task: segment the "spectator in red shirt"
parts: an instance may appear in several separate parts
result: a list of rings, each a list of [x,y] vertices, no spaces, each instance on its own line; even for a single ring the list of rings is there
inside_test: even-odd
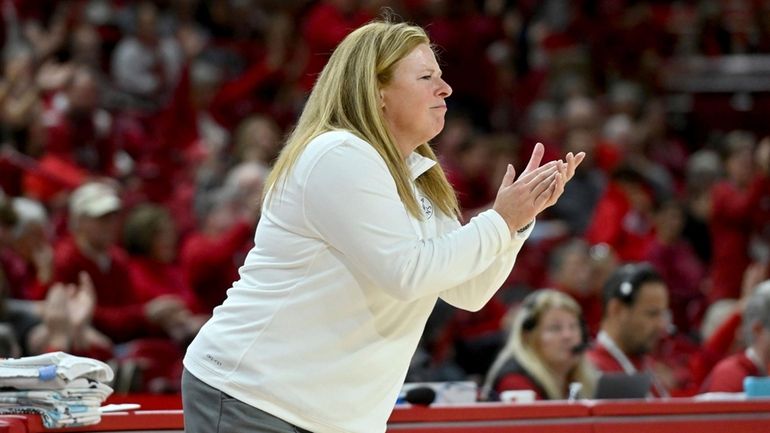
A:
[[[6,279],[8,269],[0,260],[0,357],[15,357],[59,350],[75,353],[79,355],[108,359],[111,355],[111,341],[91,326],[91,318],[93,314],[94,298],[92,283],[87,274],[80,273],[77,285],[54,284],[45,300],[39,303],[25,300],[13,299],[12,290],[17,281]],[[4,197],[0,189],[0,252],[4,251],[20,226],[30,222],[30,204],[25,202],[24,206],[13,206],[12,202]],[[24,216],[18,217],[19,212]]]
[[[304,90],[309,90],[334,49],[350,32],[373,18],[372,14],[361,8],[359,0],[325,0],[319,2],[309,11],[303,28],[302,35],[308,51],[308,57],[305,69],[300,79],[300,84]]]
[[[275,121],[270,117],[258,114],[255,114],[248,117],[238,124],[235,132],[234,141],[234,150],[236,154],[236,160],[239,162],[256,162],[267,168],[272,166],[280,151],[282,145],[281,136],[281,132]]]
[[[106,183],[92,182],[79,187],[70,197],[69,218],[71,237],[62,240],[55,248],[53,281],[76,283],[81,272],[85,271],[94,283],[96,302],[93,318],[93,324],[115,342],[123,342],[139,337],[169,335],[177,325],[178,313],[183,310],[184,304],[176,297],[161,297],[144,304],[140,301],[131,280],[125,252],[115,244],[119,220],[118,212],[121,208],[121,201],[113,187]]]
[[[654,233],[651,215],[653,204],[653,197],[650,189],[643,175],[631,165],[623,165],[613,172],[611,179],[604,194],[598,202],[586,232],[586,239],[592,244],[607,243],[616,253],[621,261],[640,261],[646,258],[654,238]]]
[[[16,197],[10,202],[18,219],[10,231],[9,242],[9,247],[0,251],[0,263],[5,267],[6,277],[10,284],[10,296],[17,299],[30,299],[33,295],[41,290],[39,286],[51,284],[53,261],[53,250],[49,239],[50,227],[46,212],[41,203],[22,197]]]
[[[109,359],[112,355],[112,345],[108,338],[94,329],[90,323],[94,307],[93,289],[88,275],[82,272],[79,284],[65,285],[58,282],[52,286],[45,300],[41,302],[18,300],[7,298],[7,293],[0,284],[0,357],[16,357],[54,351],[66,351],[77,355],[101,359]]]
[[[691,377],[692,393],[697,392],[718,362],[745,349],[745,343],[740,331],[743,313],[749,300],[763,281],[770,277],[770,271],[761,263],[754,263],[748,267],[743,277],[741,298],[737,300],[728,298],[720,300],[710,305],[701,324],[701,347],[699,352],[689,358],[687,365]]]
[[[0,259],[0,357],[18,357],[22,355],[19,340],[24,338],[19,338],[17,330],[19,327],[14,326],[7,310],[6,301],[11,287],[6,275],[6,266]],[[9,233],[16,222],[17,218],[5,195],[0,188],[0,253],[4,250],[9,239]]]
[[[630,374],[642,371],[648,371],[654,374],[655,364],[649,353],[654,349],[670,325],[668,313],[669,301],[668,289],[659,274],[648,264],[626,264],[617,269],[610,277],[603,290],[603,317],[601,327],[594,346],[588,353],[588,357],[601,372],[623,372]],[[664,396],[669,393],[659,380],[653,380],[652,394],[656,396]]]
[[[724,164],[727,177],[713,186],[711,190],[711,213],[709,223],[712,240],[713,259],[711,265],[711,280],[712,286],[708,294],[711,302],[724,298],[739,298],[743,275],[750,262],[749,245],[752,234],[761,226],[767,226],[767,219],[770,212],[770,180],[770,140],[754,152],[754,139],[750,134],[740,131],[734,131],[725,138],[724,149]],[[755,219],[761,215],[765,219],[762,223]]]
[[[114,175],[115,144],[113,140],[111,115],[99,107],[101,95],[96,76],[92,71],[85,67],[77,67],[73,72],[68,84],[63,90],[52,97],[44,112],[42,121],[45,128],[45,155],[55,157],[72,164],[93,174],[106,175]]]
[[[770,363],[770,279],[759,285],[747,302],[743,315],[743,330],[747,345],[746,350],[728,357],[717,364],[704,382],[702,392],[744,392],[743,382],[746,377],[753,376],[767,376]]]
[[[662,204],[655,212],[656,235],[648,253],[647,260],[654,266],[670,289],[670,298],[673,320],[679,331],[686,334],[697,327],[707,307],[705,296],[703,290],[706,269],[695,253],[691,245],[683,238],[682,233],[684,225],[684,206],[676,201],[669,201]]]
[[[26,346],[27,353],[34,354],[56,351],[64,351],[83,356],[106,360],[112,358],[113,348],[111,340],[92,326],[95,303],[95,295],[92,281],[85,272],[80,272],[78,284],[54,283],[49,290],[45,300],[37,305],[29,301],[19,301],[13,306],[18,310],[24,310],[35,319],[40,321],[28,331]]]
[[[493,399],[504,391],[526,389],[534,391],[537,399],[567,399],[571,382],[577,382],[582,385],[581,396],[592,396],[595,383],[595,372],[585,357],[581,348],[588,338],[583,327],[580,306],[568,295],[552,289],[544,289],[532,293],[525,298],[515,316],[508,341],[496,359],[487,376],[482,392]]]
[[[169,212],[164,208],[150,204],[142,204],[131,211],[124,224],[123,241],[126,250],[129,254],[129,265],[131,278],[137,293],[137,297],[140,302],[147,302],[165,295],[174,295],[182,299],[189,313],[198,309],[198,303],[192,291],[185,281],[181,268],[176,264],[177,252],[177,234],[174,222]]]
[[[10,239],[10,233],[13,227],[17,222],[18,218],[14,210],[2,190],[0,188],[0,251],[6,249]],[[4,262],[0,262],[0,293],[6,293],[9,291]]]
[[[193,314],[199,308],[194,295],[185,280],[181,269],[175,262],[177,250],[176,228],[168,210],[155,205],[145,204],[137,207],[129,215],[124,226],[124,244],[129,255],[129,273],[139,301],[145,304],[164,297],[176,297],[184,302],[184,307],[175,312],[175,326],[168,331],[175,345],[168,341],[160,340],[139,344],[134,354],[143,360],[143,378],[152,391],[167,391],[178,390],[182,368],[181,360],[185,347],[192,339],[209,316]]]
[[[584,320],[591,335],[595,335],[598,330],[602,315],[601,298],[601,285],[595,283],[592,277],[596,265],[591,256],[589,246],[585,241],[576,238],[568,241],[559,247],[551,254],[548,274],[549,286],[568,294],[580,305]]]
[[[198,211],[200,223],[199,230],[190,234],[184,243],[181,253],[181,262],[187,283],[192,289],[200,303],[201,313],[208,314],[226,298],[226,292],[238,277],[238,268],[250,246],[253,246],[253,230],[259,214],[259,200],[233,186],[225,186],[210,193],[202,199]],[[246,196],[250,199],[250,203],[243,203]],[[231,185],[239,183],[233,180]]]

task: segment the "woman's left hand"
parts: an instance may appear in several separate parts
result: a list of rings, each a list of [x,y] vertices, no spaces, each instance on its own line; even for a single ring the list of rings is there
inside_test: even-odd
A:
[[[538,209],[538,214],[547,208],[554,205],[558,201],[559,197],[563,194],[566,183],[574,176],[577,166],[585,159],[585,152],[579,152],[576,156],[570,151],[566,156],[566,163],[562,161],[558,161],[558,168],[559,174],[556,178],[556,187],[548,200],[546,200],[542,208]]]

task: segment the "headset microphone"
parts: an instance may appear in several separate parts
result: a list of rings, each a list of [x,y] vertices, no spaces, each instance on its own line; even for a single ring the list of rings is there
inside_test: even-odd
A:
[[[572,347],[571,352],[571,353],[575,355],[580,354],[584,352],[590,347],[590,343],[586,341],[584,341],[579,344],[575,346]]]

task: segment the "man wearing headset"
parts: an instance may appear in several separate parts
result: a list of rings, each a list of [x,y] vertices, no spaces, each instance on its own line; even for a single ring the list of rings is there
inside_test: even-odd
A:
[[[630,374],[641,372],[652,372],[652,359],[649,354],[655,347],[670,325],[668,289],[660,276],[651,265],[644,263],[623,265],[612,274],[605,285],[603,292],[603,316],[600,331],[592,348],[587,354],[589,359],[597,369],[603,372],[623,372]],[[651,395],[660,397],[669,395],[667,391],[653,375]]]

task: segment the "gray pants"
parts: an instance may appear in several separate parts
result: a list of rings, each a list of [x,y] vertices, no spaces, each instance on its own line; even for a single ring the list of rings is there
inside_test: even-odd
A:
[[[263,411],[238,400],[206,384],[191,374],[185,368],[182,378],[182,390],[185,433],[312,433],[297,427]]]

